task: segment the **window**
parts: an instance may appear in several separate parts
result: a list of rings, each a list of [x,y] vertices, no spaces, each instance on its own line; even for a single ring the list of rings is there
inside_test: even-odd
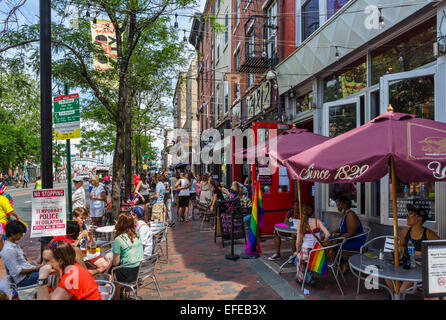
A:
[[[381,76],[391,73],[396,73],[413,70],[435,60],[432,43],[436,41],[437,34],[436,19],[432,19],[426,23],[413,29],[402,36],[382,46],[383,49],[372,52],[372,84],[378,83]]]
[[[206,83],[208,83],[208,81],[210,74],[208,68],[208,58],[206,58],[206,64],[205,66],[206,70],[205,68],[206,78]]]
[[[220,118],[220,85],[217,85],[216,92],[216,111],[217,109],[216,115],[216,119],[219,120]]]
[[[241,119],[241,104],[239,101],[237,104],[232,107],[232,126],[235,126],[239,124]]]
[[[239,22],[240,15],[239,10],[240,12],[240,0],[236,0],[235,5],[236,19],[235,21],[236,27]]]
[[[302,19],[302,41],[309,37],[309,36],[319,28],[319,0],[308,0],[302,7],[301,13]]]
[[[296,99],[296,106],[295,113],[296,115],[302,112],[312,109],[313,101],[313,96],[312,92],[309,92],[308,94],[301,96]]]
[[[255,76],[254,74],[250,73],[248,75],[248,87],[252,86],[254,84]]]
[[[367,87],[366,76],[367,76],[366,63],[366,58],[364,57],[344,69],[345,70],[335,74],[334,76],[326,78],[324,82],[325,90],[325,102],[335,101],[339,99],[345,98],[349,96],[362,90]]]
[[[226,114],[228,112],[229,108],[229,84],[226,80],[224,83],[224,113]]]
[[[247,56],[250,57],[254,57],[255,45],[255,36],[253,30],[250,30],[248,34],[248,41]]]
[[[217,43],[217,61],[219,59],[220,55],[220,43]]]
[[[240,50],[238,51],[237,51],[235,59],[235,70],[238,72],[240,69],[240,58],[241,58],[240,54]]]
[[[350,1],[348,0],[327,0],[327,18],[329,18],[332,16],[347,3]]]
[[[225,15],[225,42],[225,46],[228,42],[229,38],[229,16],[227,12]]]
[[[235,97],[236,99],[240,99],[240,83],[236,83],[235,86]]]
[[[266,16],[267,14],[267,22],[266,35],[265,33],[267,44],[267,54],[268,58],[273,59],[276,57],[277,53],[277,6],[275,2],[267,9]]]

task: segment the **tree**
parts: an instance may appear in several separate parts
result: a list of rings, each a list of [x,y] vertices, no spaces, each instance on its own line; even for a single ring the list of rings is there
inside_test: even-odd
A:
[[[56,81],[65,83],[71,88],[78,88],[92,94],[102,105],[115,128],[115,138],[113,168],[113,175],[118,178],[124,174],[124,157],[131,158],[131,134],[132,101],[138,93],[150,90],[153,81],[158,75],[172,73],[173,69],[183,62],[181,53],[184,48],[184,43],[178,39],[176,32],[170,25],[169,15],[174,11],[195,4],[189,0],[60,0],[52,2],[53,12],[59,17],[66,17],[66,8],[73,4],[85,18],[85,12],[96,12],[97,16],[109,19],[114,27],[116,46],[116,58],[109,58],[104,50],[110,47],[101,43],[91,41],[90,26],[90,19],[78,19],[79,30],[69,27],[61,22],[52,25],[52,43],[54,52],[53,61],[53,76]],[[0,52],[21,46],[27,50],[36,70],[38,70],[39,52],[34,43],[39,41],[39,26],[26,24],[15,30],[4,29],[0,34]],[[113,214],[116,219],[119,212],[120,180],[114,178],[112,192]],[[93,57],[110,63],[110,70],[100,70],[93,68]],[[126,175],[126,185],[130,185],[130,176]]]

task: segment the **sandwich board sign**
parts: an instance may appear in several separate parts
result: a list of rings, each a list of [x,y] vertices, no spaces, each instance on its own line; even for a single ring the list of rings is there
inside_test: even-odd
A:
[[[64,140],[71,139],[80,138],[80,117],[79,98],[79,94],[74,94],[59,96],[53,98],[54,106],[54,132],[56,140]]]

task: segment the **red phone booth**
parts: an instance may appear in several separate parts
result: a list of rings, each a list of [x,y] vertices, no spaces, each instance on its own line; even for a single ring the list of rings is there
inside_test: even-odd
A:
[[[292,207],[294,196],[294,181],[288,179],[287,171],[286,167],[277,164],[277,168],[273,173],[268,163],[262,163],[263,161],[257,158],[252,165],[252,172],[253,194],[251,199],[254,199],[254,195],[257,179],[260,180],[264,218],[264,225],[261,231],[261,235],[272,235],[274,232],[274,225],[278,223],[282,223],[286,214]],[[253,145],[257,145],[261,141],[261,137],[265,137],[265,141],[274,137],[282,132],[291,128],[292,125],[275,123],[253,122],[253,129],[254,141]]]

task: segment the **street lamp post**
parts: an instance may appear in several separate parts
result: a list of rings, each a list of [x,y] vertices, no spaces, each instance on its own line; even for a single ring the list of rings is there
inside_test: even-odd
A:
[[[52,88],[51,77],[51,11],[50,0],[40,0],[40,72],[41,113],[41,171],[42,189],[51,189],[53,186],[52,161],[52,96],[51,92]]]

